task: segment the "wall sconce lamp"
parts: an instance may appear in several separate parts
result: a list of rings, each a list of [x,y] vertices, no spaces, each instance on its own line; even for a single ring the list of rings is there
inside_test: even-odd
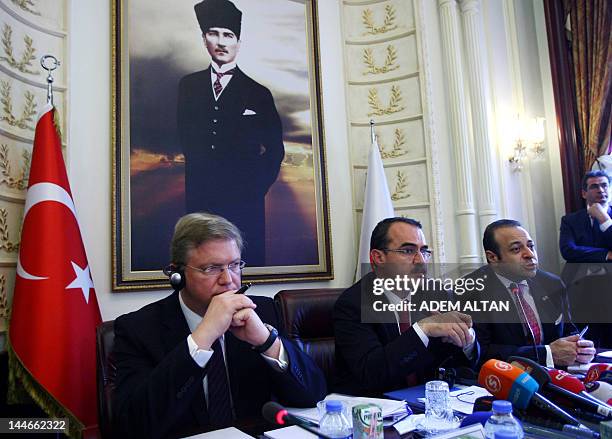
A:
[[[508,160],[513,171],[522,171],[524,162],[530,154],[536,158],[541,157],[545,150],[544,143],[545,134],[544,127],[544,118],[533,118],[526,120],[519,116],[514,120],[513,135],[513,144],[512,155]]]

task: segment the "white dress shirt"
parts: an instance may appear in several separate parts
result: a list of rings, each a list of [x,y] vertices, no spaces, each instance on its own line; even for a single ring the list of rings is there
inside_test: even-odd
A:
[[[203,369],[213,355],[213,350],[206,350],[200,349],[194,340],[191,334],[188,334],[187,340],[189,352],[194,361]],[[202,317],[190,309],[183,301],[181,294],[179,294],[179,298],[180,306],[191,332],[193,332],[202,320]],[[278,360],[274,358],[261,354],[265,361],[272,367],[278,371],[285,371],[288,366],[287,355],[281,340],[280,352]],[[208,383],[207,376],[204,376],[203,383],[205,398],[208,406]],[[225,349],[224,336],[222,335],[219,339],[224,359],[226,360],[226,354]],[[233,410],[233,401],[230,393],[230,403]],[[226,374],[227,374],[227,362],[225,360]],[[229,374],[227,377],[229,384]]]
[[[526,280],[518,282],[512,281],[497,273],[496,274],[497,276],[507,290],[515,305],[520,311],[521,307],[515,294],[510,291],[510,285],[514,283],[518,285],[520,284],[524,299],[533,310],[543,339],[544,333],[540,317],[533,297],[530,293],[529,285]],[[554,364],[551,349],[549,345],[545,345],[546,353],[546,366],[549,367],[554,368]],[[525,320],[523,327],[524,332],[527,336],[529,330],[524,326],[528,323]],[[521,316],[522,321],[525,316]]]
[[[221,77],[220,82],[222,86],[222,89],[218,96],[215,96],[214,85],[217,79],[216,71],[222,73],[224,73],[236,67],[238,63],[234,62],[224,64],[220,66],[215,62],[211,60],[211,83],[212,93],[216,101],[218,100],[233,76],[234,75],[225,75]]]
[[[475,332],[473,328],[469,328],[469,332],[473,340],[462,349],[464,353],[468,359],[472,359],[473,352],[475,344]],[[418,322],[414,322],[411,326],[415,331],[427,349],[429,342],[429,338],[423,331],[418,324]],[[401,298],[392,292],[385,290],[384,293],[390,304],[397,305],[406,300]],[[400,323],[398,314],[394,309],[394,313],[398,327],[398,331],[400,331]]]

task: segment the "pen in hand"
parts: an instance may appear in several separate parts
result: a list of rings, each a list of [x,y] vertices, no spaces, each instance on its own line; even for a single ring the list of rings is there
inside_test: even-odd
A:
[[[245,283],[241,288],[237,290],[235,294],[243,294],[250,288],[252,284],[250,283]]]
[[[578,335],[579,335],[579,339],[583,339],[583,337],[588,330],[589,329],[589,325],[586,325],[580,332]]]

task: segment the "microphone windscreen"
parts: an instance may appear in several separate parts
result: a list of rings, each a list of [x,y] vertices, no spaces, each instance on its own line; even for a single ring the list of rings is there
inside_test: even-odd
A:
[[[585,384],[586,390],[590,395],[599,400],[609,405],[612,405],[612,385],[606,382],[595,381]]]
[[[493,415],[493,411],[479,411],[481,412],[476,411],[469,415],[464,418],[461,423],[459,427],[464,427],[479,423],[484,426],[488,419]]]
[[[604,363],[596,363],[591,366],[588,371],[585,379],[585,383],[599,380],[602,372],[608,370],[612,370],[612,364]]]
[[[548,373],[551,379],[551,383],[556,385],[567,390],[577,394],[585,390],[585,386],[579,379],[564,371],[559,370],[555,369],[550,369]]]
[[[484,363],[479,372],[478,381],[481,386],[485,387],[488,391],[499,399],[507,399],[509,395],[512,385],[518,376],[525,372],[503,361],[494,359],[491,359]]]
[[[271,401],[264,404],[262,408],[262,415],[265,420],[273,424],[280,425],[284,424],[282,418],[287,412],[285,408],[281,405],[276,402]],[[280,414],[283,416],[279,419],[278,415]]]
[[[527,408],[529,402],[539,387],[538,383],[524,371],[503,361],[492,359],[485,362],[480,371],[478,381],[480,385],[484,387],[493,395],[499,399],[504,399],[510,401],[516,408],[523,409]]]

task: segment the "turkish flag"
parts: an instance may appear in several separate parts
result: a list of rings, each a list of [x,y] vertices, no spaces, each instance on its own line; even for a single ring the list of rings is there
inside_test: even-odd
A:
[[[40,404],[52,416],[67,416],[81,428],[95,426],[98,422],[96,380],[96,328],[102,321],[71,193],[61,149],[60,138],[54,124],[54,109],[49,104],[39,119],[36,128],[29,182],[24,211],[22,232],[9,331],[9,338],[13,361],[18,377],[33,384],[24,386],[32,392],[43,392],[45,395],[33,395],[35,400],[47,402]]]

